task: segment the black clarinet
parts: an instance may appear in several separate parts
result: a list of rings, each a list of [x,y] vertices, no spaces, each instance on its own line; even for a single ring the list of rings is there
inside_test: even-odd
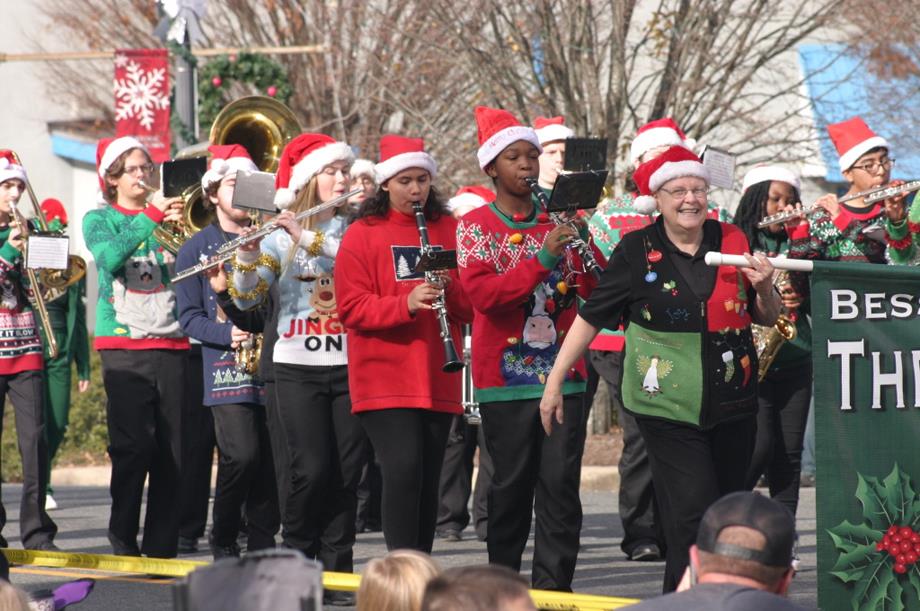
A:
[[[445,362],[441,369],[445,372],[451,373],[460,371],[464,366],[463,360],[458,356],[450,330],[444,290],[444,284],[440,276],[426,266],[424,273],[426,282],[440,289],[442,293],[432,303],[432,309],[437,313],[440,329],[440,336],[444,345],[445,357]],[[431,259],[433,250],[430,244],[427,226],[422,202],[413,202],[413,209],[420,237],[421,252],[419,261],[422,262]]]
[[[595,280],[599,280],[603,270],[597,261],[589,245],[581,238],[579,229],[572,221],[565,218],[563,213],[553,212],[549,214],[551,220],[557,225],[564,225],[572,227],[575,232],[575,236],[570,240],[566,247],[574,249],[581,259],[586,270],[592,274]],[[545,210],[549,213],[549,200],[536,179],[530,178],[524,178],[531,190],[538,199]]]

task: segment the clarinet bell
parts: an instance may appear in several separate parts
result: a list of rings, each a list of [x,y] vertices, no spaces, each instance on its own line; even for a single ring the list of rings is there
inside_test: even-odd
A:
[[[441,370],[446,373],[453,373],[461,371],[465,365],[463,360],[459,357],[453,344],[453,342],[445,342],[445,362]]]

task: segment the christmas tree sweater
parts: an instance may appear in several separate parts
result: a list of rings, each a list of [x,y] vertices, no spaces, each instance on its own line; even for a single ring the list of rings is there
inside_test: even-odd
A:
[[[545,236],[556,227],[538,217],[522,223],[506,218],[493,203],[467,213],[460,221],[457,231],[458,259],[461,282],[474,308],[472,348],[474,386],[480,402],[508,401],[539,398],[564,336],[575,319],[577,308],[574,292],[585,299],[596,283],[591,275],[586,273],[572,275],[570,271],[582,269],[582,262],[571,250],[561,257],[552,256],[544,246]],[[584,392],[586,376],[584,362],[580,360],[565,376],[563,394]],[[592,246],[598,262],[604,264],[605,258],[597,248]]]
[[[7,241],[12,230],[7,227],[0,230],[0,375],[11,375],[25,371],[43,369],[43,351],[34,313],[28,299],[31,295],[31,290],[28,286],[23,271],[22,253]]]
[[[385,218],[369,217],[357,220],[348,228],[339,251],[335,277],[340,316],[349,333],[349,385],[353,412],[398,408],[415,408],[455,414],[461,414],[461,374],[442,372],[445,356],[438,318],[434,311],[421,309],[413,315],[408,310],[408,294],[424,280],[424,273],[414,271],[420,257],[420,241],[415,217],[390,209]],[[469,302],[460,285],[456,270],[451,270],[445,297],[452,338],[457,351],[463,350],[461,325],[471,320],[472,314]],[[455,249],[456,222],[451,216],[443,215],[426,223],[432,248]]]
[[[97,350],[108,349],[142,350],[147,349],[188,349],[188,339],[183,336],[178,320],[175,294],[170,282],[171,269],[174,259],[154,238],[153,232],[165,215],[152,205],[142,210],[129,210],[113,204],[86,213],[83,222],[83,235],[87,247],[93,255],[98,271],[99,293],[96,309],[96,333],[94,345]]]
[[[315,226],[312,231],[323,234],[322,243],[315,255],[299,245],[295,247],[290,236],[283,230],[274,231],[261,241],[260,252],[237,252],[232,279],[234,302],[240,309],[250,309],[262,303],[270,286],[277,282],[279,291],[279,305],[277,321],[278,338],[273,349],[273,362],[312,366],[346,365],[348,361],[346,332],[340,321],[335,291],[334,274],[335,259],[346,222],[343,216],[336,216]]]

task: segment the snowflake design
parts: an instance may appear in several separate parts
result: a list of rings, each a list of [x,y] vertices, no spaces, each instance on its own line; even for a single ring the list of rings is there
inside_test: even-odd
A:
[[[142,127],[146,129],[151,129],[154,121],[155,111],[169,108],[169,98],[166,89],[166,72],[165,68],[144,71],[138,63],[133,61],[127,61],[126,78],[122,79],[115,79],[114,84],[116,120],[131,119],[136,118]]]

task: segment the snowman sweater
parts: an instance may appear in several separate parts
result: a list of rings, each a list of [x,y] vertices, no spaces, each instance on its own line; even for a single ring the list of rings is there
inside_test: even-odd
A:
[[[560,345],[577,314],[576,293],[585,299],[596,283],[589,273],[569,274],[571,270],[581,271],[583,266],[578,256],[571,251],[560,257],[553,256],[544,246],[545,236],[556,227],[538,217],[525,222],[516,222],[504,216],[493,203],[470,212],[461,219],[457,229],[458,263],[462,285],[474,308],[472,348],[472,370],[477,399],[482,402],[508,401],[540,398]],[[562,394],[584,392],[586,373],[584,361],[580,359],[566,375]],[[596,259],[603,265],[606,261],[599,250],[592,245]]]
[[[36,318],[28,299],[31,292],[24,281],[22,253],[8,242],[10,227],[0,230],[0,300],[0,375],[10,375],[25,371],[43,369],[42,345],[36,324]]]
[[[182,333],[178,320],[175,294],[170,281],[171,268],[175,258],[161,247],[152,233],[163,218],[163,213],[153,206],[148,206],[143,210],[129,210],[113,204],[87,213],[83,220],[83,233],[86,246],[93,255],[98,272],[99,294],[96,308],[95,345],[96,350],[109,349],[141,350],[146,349],[188,349],[188,340]]]

